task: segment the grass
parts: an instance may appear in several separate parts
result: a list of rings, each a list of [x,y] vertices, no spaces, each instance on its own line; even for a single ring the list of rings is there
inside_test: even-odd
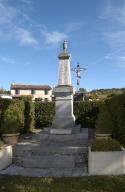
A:
[[[45,178],[39,178],[15,176],[0,176],[0,192],[124,192],[125,190],[125,176],[104,176],[76,177],[70,178],[72,177],[58,178],[51,178],[53,177]]]

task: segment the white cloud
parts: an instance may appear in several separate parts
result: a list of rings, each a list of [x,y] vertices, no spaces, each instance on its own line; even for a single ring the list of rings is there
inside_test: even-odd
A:
[[[120,59],[125,60],[125,56],[120,56]]]
[[[39,44],[35,37],[33,35],[31,31],[23,27],[18,27],[21,25],[25,26],[28,20],[29,21],[30,20],[29,16],[25,13],[20,11],[20,10],[16,8],[11,6],[7,1],[0,0],[0,39],[3,40],[17,40],[17,41],[20,45],[27,46],[27,45],[31,46],[35,48],[37,47],[38,49],[38,44]],[[32,1],[25,0],[21,0],[24,2],[30,5],[30,2]],[[25,25],[23,25],[24,23]]]
[[[123,1],[122,0],[119,4],[115,4],[115,2],[110,0],[104,2],[107,4],[103,7],[103,9],[99,17],[100,19],[104,19],[106,20],[117,27],[119,26],[120,27],[125,27],[125,2]]]
[[[21,2],[25,4],[30,6],[32,3],[32,1],[30,0],[21,0]]]
[[[111,48],[119,48],[125,46],[125,30],[122,31],[110,32],[104,34],[105,36],[106,41]]]
[[[26,12],[27,8],[32,8],[33,4],[33,1],[29,0],[21,0],[18,2],[18,6],[20,2],[21,4],[21,5],[26,7],[26,9],[20,10],[19,7],[9,3],[9,0],[0,0],[0,39],[1,41],[16,40],[20,45],[25,46],[31,46],[35,48],[39,48],[39,43],[33,32],[40,32],[40,33],[44,39],[45,43],[48,47],[54,47],[56,46],[65,39],[68,39],[71,34],[81,29],[82,25],[80,22],[68,23],[68,24],[64,26],[63,25],[64,29],[63,31],[58,30],[54,30],[52,31],[48,30],[44,24],[40,24],[40,25],[33,22],[28,14],[28,12]]]
[[[22,28],[16,27],[15,30],[15,34],[16,36],[15,37],[19,42],[21,45],[30,45],[34,47],[38,47],[39,42],[38,44],[38,42],[33,36],[30,31],[27,30]]]
[[[14,60],[11,58],[5,57],[1,57],[0,60],[5,63],[8,64],[15,64],[16,63],[15,60]]]
[[[123,0],[122,0],[118,3],[119,2],[111,0],[107,0],[104,2],[105,6],[103,6],[103,9],[99,18],[104,20],[106,21],[107,26],[103,32],[103,38],[106,44],[108,45],[109,51],[105,57],[105,59],[110,60],[111,64],[112,63],[120,69],[125,69],[125,61],[124,57],[125,47],[125,1]]]
[[[9,24],[16,18],[17,14],[17,9],[13,8],[14,7],[9,6],[6,4],[4,4],[1,0],[0,5],[0,24]]]
[[[41,32],[42,35],[45,39],[45,43],[48,45],[53,45],[51,46],[56,45],[58,45],[62,40],[63,42],[63,40],[68,38],[68,35],[64,33],[57,31],[47,32],[47,31],[42,29]]]

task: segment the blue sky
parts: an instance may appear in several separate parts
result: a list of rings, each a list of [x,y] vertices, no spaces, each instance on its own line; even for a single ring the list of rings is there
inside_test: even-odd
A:
[[[9,89],[12,82],[26,84],[47,84],[53,87],[57,85],[58,55],[62,48],[62,43],[64,39],[67,39],[69,52],[71,53],[72,57],[71,67],[75,67],[78,61],[82,65],[80,66],[86,68],[85,72],[81,74],[82,78],[79,86],[89,90],[103,88],[118,88],[125,87],[125,0],[45,0],[0,0],[0,87],[7,89]],[[76,86],[76,77],[74,72],[72,72],[72,83],[75,88]]]

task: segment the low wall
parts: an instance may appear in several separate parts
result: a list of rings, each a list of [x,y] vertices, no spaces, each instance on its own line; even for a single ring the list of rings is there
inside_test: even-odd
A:
[[[3,170],[4,169],[12,163],[12,146],[5,146],[1,148],[0,151],[0,170]]]
[[[92,152],[90,148],[89,151],[88,162],[88,166],[89,174],[92,175],[116,175],[125,174],[125,151],[102,152]]]

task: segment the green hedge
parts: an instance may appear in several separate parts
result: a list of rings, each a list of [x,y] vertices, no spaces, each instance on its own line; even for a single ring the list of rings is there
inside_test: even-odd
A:
[[[3,140],[2,142],[0,139],[0,150],[4,145]]]
[[[51,126],[53,117],[55,112],[55,106],[53,102],[47,103],[40,102],[36,102],[35,105],[35,127],[37,128],[41,128]]]
[[[93,128],[95,127],[95,122],[97,117],[98,111],[98,106],[100,102],[74,102],[74,114],[76,117],[76,124],[81,124],[82,127]],[[51,126],[53,117],[55,112],[55,107],[54,103],[50,103],[36,102],[35,105],[35,123],[37,128],[41,128]]]
[[[76,124],[81,124],[81,127],[91,128],[95,128],[95,124],[99,110],[100,101],[99,103],[99,101],[95,102],[92,102],[87,101],[83,102],[74,102],[74,114],[76,118]]]
[[[111,98],[108,99],[104,101],[104,102],[99,108],[99,112],[98,117],[96,123],[96,133],[108,133],[106,134],[112,133],[112,137],[118,140],[119,140],[120,143],[125,146],[125,93],[117,95],[116,95]]]
[[[25,105],[24,110],[24,124],[23,133],[27,133],[32,131],[35,127],[35,105],[33,101],[32,103],[32,97],[30,96],[22,96],[21,98],[20,96],[20,101],[21,99],[24,103],[24,107]]]
[[[109,106],[108,106],[106,101],[102,101],[104,102],[100,103],[99,108],[98,119],[97,117],[96,124],[96,133],[99,134],[112,134],[113,132],[113,127],[114,127],[111,114],[109,108]]]
[[[4,133],[15,133],[19,132],[23,129],[24,123],[24,105],[23,101],[16,100],[2,99],[4,100],[0,100],[1,102],[1,109],[0,126],[0,130],[1,134]]]
[[[113,137],[117,139],[125,146],[125,93],[124,93],[120,95],[117,95],[108,100],[107,101],[107,105],[108,105],[111,116],[111,117],[113,124]]]
[[[11,106],[11,114],[12,112],[12,108],[13,110],[13,117],[15,113],[16,115],[16,110],[19,111],[20,108],[23,112],[23,116],[24,116],[22,124],[23,124],[23,127],[20,129],[21,133],[26,133],[32,131],[32,130],[34,127],[35,121],[34,123],[35,115],[35,105],[32,101],[32,98],[28,96],[23,96],[18,99],[14,100],[6,99],[0,99],[0,125],[3,121],[3,120],[2,116],[8,108],[7,114],[8,112],[8,116],[10,112],[10,109],[8,109],[11,104],[14,106]],[[15,104],[15,103],[19,105],[21,106],[16,107]],[[2,131],[3,127],[2,129],[0,128],[1,131],[0,132],[4,132]],[[2,127],[4,126],[3,124]],[[19,108],[18,110],[17,108]],[[14,109],[15,108],[15,111]]]

